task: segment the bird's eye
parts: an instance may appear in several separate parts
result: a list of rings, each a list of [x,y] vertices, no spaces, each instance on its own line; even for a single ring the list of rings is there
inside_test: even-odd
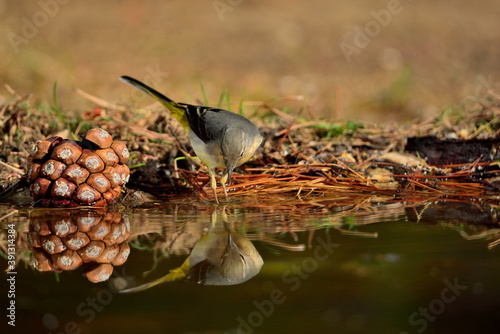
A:
[[[241,253],[239,254],[243,262],[246,263],[246,261],[243,255]]]

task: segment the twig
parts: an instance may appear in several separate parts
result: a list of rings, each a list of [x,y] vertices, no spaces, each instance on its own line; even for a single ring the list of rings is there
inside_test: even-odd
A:
[[[9,213],[1,217],[0,216],[0,221],[1,221],[9,217],[10,216],[15,214],[18,213],[18,210],[15,209],[13,210]]]
[[[23,175],[24,173],[24,171],[18,168],[12,166],[4,162],[0,161],[0,165],[1,165],[12,170],[17,173]]]

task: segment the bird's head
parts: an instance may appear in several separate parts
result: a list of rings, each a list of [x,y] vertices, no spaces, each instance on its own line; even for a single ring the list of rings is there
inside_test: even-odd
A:
[[[243,162],[242,159],[246,155],[247,151],[247,142],[245,136],[245,132],[238,127],[230,127],[225,129],[222,142],[221,143],[221,151],[223,155],[225,165],[227,169],[228,179],[227,181],[229,185],[233,170]]]

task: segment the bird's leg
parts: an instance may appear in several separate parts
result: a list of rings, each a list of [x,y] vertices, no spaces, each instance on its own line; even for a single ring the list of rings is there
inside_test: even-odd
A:
[[[220,182],[224,191],[225,196],[226,200],[227,202],[228,200],[228,196],[226,188],[226,183],[228,179],[228,173],[226,168],[222,173],[220,178]]]
[[[215,231],[215,227],[217,219],[217,210],[218,209],[214,208],[211,215],[210,224],[209,233],[214,233]]]
[[[224,225],[225,230],[230,231],[233,229],[233,223],[228,221],[228,215],[226,211],[226,206],[224,206],[221,211],[221,218]]]
[[[226,188],[225,183],[222,183],[222,187],[224,192],[226,201],[228,201],[228,196]]]
[[[217,185],[215,176],[214,171],[212,168],[208,168],[210,179],[210,185],[213,191],[216,203],[219,204],[219,203],[216,191]]]

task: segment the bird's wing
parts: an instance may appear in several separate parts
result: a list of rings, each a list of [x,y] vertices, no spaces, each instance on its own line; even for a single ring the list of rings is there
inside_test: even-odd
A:
[[[188,281],[190,281],[195,282],[200,284],[204,284],[208,274],[212,271],[215,270],[215,265],[214,265],[209,261],[205,259],[191,267],[188,272],[186,277]]]
[[[219,127],[222,128],[222,124],[219,124],[213,120],[214,113],[218,113],[225,110],[221,109],[202,106],[196,106],[182,103],[178,103],[186,108],[185,113],[191,130],[205,143],[207,143],[215,139]]]

